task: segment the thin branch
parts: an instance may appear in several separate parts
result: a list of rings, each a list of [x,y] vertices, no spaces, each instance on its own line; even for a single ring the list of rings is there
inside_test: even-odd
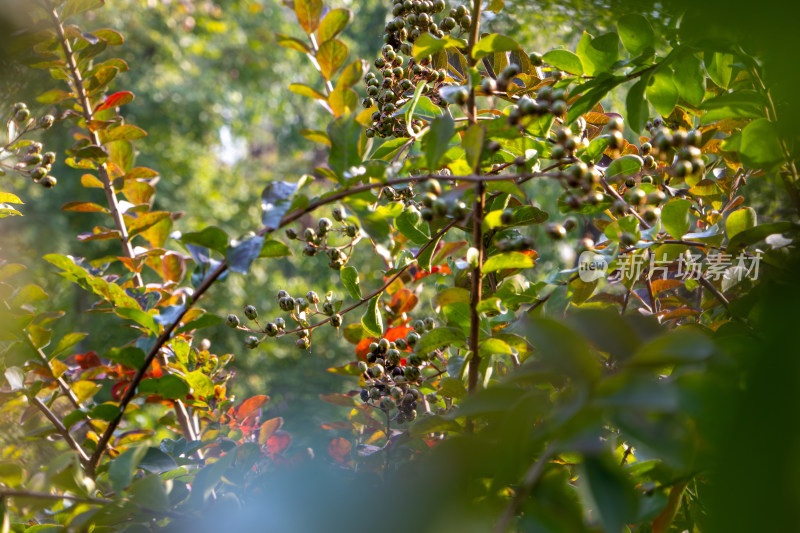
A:
[[[71,435],[60,419],[36,396],[30,396],[30,402],[38,408],[53,425],[67,443],[78,455],[82,463],[85,465],[90,461],[90,458],[80,445]]]
[[[385,290],[404,273],[408,269],[415,263],[410,263],[397,272],[380,287],[350,306],[340,311],[339,314],[343,315],[350,312],[368,302],[373,298]],[[459,221],[453,220],[445,226],[438,232],[424,245],[423,244],[413,258],[417,259],[434,243],[448,231]],[[302,327],[285,332],[284,335],[295,333],[304,330],[310,331],[314,329],[330,322],[330,317],[320,322],[306,327]]]
[[[56,9],[52,8],[49,13],[52,20],[70,72],[73,85],[91,143],[101,147],[100,135],[90,127],[93,117],[93,109],[72,49]],[[119,207],[118,200],[105,162],[98,166],[98,173],[102,182],[110,212],[115,223],[116,228],[119,232],[124,255],[132,260],[135,256],[129,237],[126,225]],[[144,287],[140,273],[134,273],[133,280],[135,287]]]
[[[531,466],[526,473],[521,486],[517,490],[514,497],[504,511],[494,529],[494,533],[504,533],[508,530],[517,514],[522,503],[530,494],[539,480],[543,472],[544,468],[549,461],[554,447],[552,442]]]

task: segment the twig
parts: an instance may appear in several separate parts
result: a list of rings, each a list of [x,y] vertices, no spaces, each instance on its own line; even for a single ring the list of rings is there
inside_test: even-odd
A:
[[[517,490],[514,497],[504,511],[494,529],[494,533],[505,533],[511,525],[522,503],[529,495],[537,483],[543,471],[545,466],[549,461],[554,445],[551,443],[531,466],[526,473],[521,486]]]
[[[86,129],[92,144],[101,146],[99,134],[90,127],[93,117],[93,109],[72,49],[56,9],[52,8],[49,13],[52,20],[70,72],[74,89],[86,124]],[[128,258],[133,259],[135,255],[129,239],[127,228],[120,209],[106,163],[98,165],[98,173],[102,182],[110,212],[115,223],[116,228],[119,232],[124,255]],[[140,273],[135,272],[133,278],[134,285],[139,288],[144,286]]]
[[[48,419],[67,443],[78,455],[82,464],[86,465],[90,460],[90,458],[80,445],[71,435],[60,419],[36,396],[31,396],[29,399],[31,403],[37,407]]]

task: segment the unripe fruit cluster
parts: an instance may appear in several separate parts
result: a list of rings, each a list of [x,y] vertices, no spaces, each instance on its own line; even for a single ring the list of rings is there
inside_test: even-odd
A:
[[[14,168],[18,172],[29,177],[34,183],[38,183],[45,188],[53,188],[57,183],[57,179],[49,174],[52,166],[56,159],[56,154],[52,152],[42,152],[43,147],[41,143],[24,140],[19,140],[25,133],[38,129],[48,129],[53,125],[55,118],[51,115],[45,115],[37,122],[31,119],[31,114],[26,104],[21,101],[12,106],[13,120],[19,130],[16,139],[10,139],[11,143],[10,150],[18,161]],[[0,169],[0,176],[5,173]]]
[[[363,107],[370,108],[377,105],[378,109],[372,116],[373,124],[366,132],[367,137],[407,137],[419,133],[423,124],[416,120],[409,126],[401,114],[394,115],[397,110],[411,98],[420,82],[427,82],[424,93],[434,104],[444,107],[448,104],[439,96],[439,88],[446,83],[447,70],[432,68],[430,56],[419,61],[412,57],[413,44],[421,35],[428,33],[439,39],[458,27],[465,29],[472,23],[464,5],[454,9],[437,23],[434,17],[443,13],[446,7],[444,0],[395,0],[392,12],[394,18],[386,24],[382,54],[374,62],[378,75],[370,72],[364,78],[367,96],[362,102]]]
[[[325,217],[318,220],[316,229],[309,227],[304,230],[302,238],[294,228],[288,228],[285,233],[289,239],[305,241],[306,245],[303,250],[304,255],[312,257],[323,251],[327,253],[329,260],[329,267],[335,270],[340,270],[346,263],[350,256],[342,250],[352,249],[359,235],[359,229],[357,225],[346,221],[343,208],[335,207],[332,214],[333,220]],[[328,237],[333,231],[344,235],[350,239],[349,243],[342,246],[329,246]]]

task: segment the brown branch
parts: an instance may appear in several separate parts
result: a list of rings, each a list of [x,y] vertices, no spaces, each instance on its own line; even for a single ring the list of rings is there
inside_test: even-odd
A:
[[[223,260],[217,268],[208,275],[193,293],[182,312],[173,322],[166,326],[164,330],[158,337],[146,356],[143,364],[137,371],[120,400],[119,413],[116,418],[111,421],[98,441],[97,448],[90,459],[87,470],[87,474],[93,477],[107,445],[120,422],[128,405],[134,397],[138,386],[152,362],[163,346],[169,339],[185,315],[209,289],[213,284],[228,268],[227,262]],[[304,209],[298,210],[284,217],[278,228],[262,228],[257,234],[265,235],[285,226],[321,206],[332,203],[342,198],[360,191],[384,186],[388,183],[376,183],[344,191],[312,203]],[[396,180],[394,182],[402,182],[415,181],[420,178]],[[455,225],[457,221],[453,221],[446,229]]]
[[[36,396],[31,396],[29,399],[32,404],[38,408],[53,425],[67,443],[78,455],[83,465],[87,465],[90,460],[90,458],[80,445],[72,436],[59,418]]]
[[[91,143],[101,147],[100,135],[91,128],[90,124],[93,119],[93,109],[72,49],[56,9],[52,8],[49,13],[55,29],[71,75],[72,83],[79,104],[82,109],[82,114]],[[124,255],[132,259],[135,255],[129,237],[126,225],[119,207],[118,200],[105,162],[98,166],[98,171],[106,197],[110,212],[114,221],[116,228],[119,232]],[[133,280],[135,287],[144,287],[140,273],[134,273]]]
[[[513,499],[505,509],[494,529],[494,533],[504,533],[508,530],[522,503],[530,494],[539,480],[543,472],[544,468],[549,461],[554,447],[552,442],[531,466],[526,473],[521,486],[517,489]]]

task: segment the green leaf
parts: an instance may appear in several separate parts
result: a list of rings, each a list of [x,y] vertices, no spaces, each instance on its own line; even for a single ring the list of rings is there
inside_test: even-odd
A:
[[[186,383],[191,387],[191,394],[197,397],[210,398],[214,397],[214,385],[210,378],[200,371],[195,371],[191,372],[188,372],[185,376]]]
[[[111,402],[101,404],[97,405],[89,411],[88,416],[92,419],[109,422],[115,419],[120,414],[120,409],[118,404]]]
[[[147,136],[147,133],[142,129],[136,126],[128,124],[124,124],[111,129],[101,130],[100,137],[101,141],[103,144],[114,141],[129,140],[136,140]]]
[[[51,354],[50,355],[51,358],[56,357],[88,336],[88,333],[68,333],[62,337]]]
[[[380,299],[383,293],[379,293],[369,301],[365,314],[362,316],[361,321],[363,327],[367,334],[374,337],[379,337],[383,334],[384,328],[382,316],[378,307]]]
[[[442,238],[442,234],[440,236],[430,243],[427,247],[419,256],[417,260],[419,266],[422,270],[429,271],[431,270],[433,253],[434,254],[438,245]]]
[[[430,235],[428,234],[425,222],[422,220],[420,212],[414,206],[408,206],[395,220],[395,228],[402,234],[415,244],[422,245],[428,242]]]
[[[620,18],[617,22],[617,27],[620,39],[625,47],[633,57],[641,54],[647,47],[654,48],[655,38],[653,30],[646,18],[638,14],[629,14]]]
[[[485,134],[485,130],[478,124],[472,124],[467,130],[463,136],[462,141],[462,146],[466,154],[466,161],[470,169],[476,169],[480,161],[482,154]]]
[[[596,76],[604,72],[608,72],[611,66],[616,63],[619,57],[619,38],[616,33],[610,32],[594,38],[591,35],[584,31],[576,50],[578,56],[581,60],[585,73],[590,76]]]
[[[746,207],[730,213],[725,222],[725,228],[728,239],[733,239],[735,236],[743,231],[750,229],[756,226],[756,211],[750,207]]]
[[[277,229],[280,225],[282,219],[291,206],[292,198],[298,188],[298,183],[282,181],[271,181],[264,189],[261,196],[262,218],[262,224],[269,229]]]
[[[629,127],[635,132],[639,133],[644,127],[649,114],[649,107],[645,97],[645,93],[650,77],[647,73],[630,88],[626,97],[626,112]]]
[[[704,61],[706,67],[706,71],[713,82],[725,89],[729,89],[734,78],[732,65],[737,61],[732,54],[726,54],[718,52],[705,52]]]
[[[460,432],[464,430],[459,424],[452,420],[443,417],[439,415],[427,415],[419,418],[416,423],[409,428],[409,435],[416,437],[422,436],[432,432]],[[453,379],[451,378],[443,378],[446,379]],[[440,391],[441,393],[441,384]]]
[[[472,55],[474,59],[479,59],[487,55],[498,52],[505,52],[519,50],[520,46],[516,41],[504,35],[498,34],[489,34],[482,37],[473,48]]]
[[[352,19],[352,11],[345,8],[337,8],[329,11],[325,16],[321,22],[318,29],[318,40],[321,44],[335,37],[345,29]]]
[[[260,258],[265,258],[284,257],[293,255],[292,254],[291,250],[287,245],[280,241],[275,239],[270,239],[265,237],[264,243],[258,256]]]
[[[558,69],[572,74],[579,75],[583,74],[583,66],[580,58],[575,54],[567,50],[559,49],[548,51],[543,56],[543,60],[548,64]]]
[[[413,53],[414,58],[418,60],[431,55],[435,55],[437,52],[451,48],[464,48],[468,45],[464,40],[451,37],[447,35],[441,39],[437,39],[431,34],[427,32],[423,34],[414,42]]]
[[[414,133],[411,126],[412,119],[417,105],[423,92],[427,87],[427,83],[424,81],[420,81],[417,85],[413,96],[407,106],[405,106],[405,121],[406,119],[408,133],[413,136]],[[402,112],[402,107],[399,111]]]
[[[322,0],[294,0],[294,10],[297,16],[299,22],[304,31],[308,34],[313,33],[319,25],[323,8],[323,4]]]
[[[673,198],[666,203],[662,208],[661,221],[667,232],[673,237],[678,239],[688,232],[691,225],[689,211],[692,204],[690,200],[679,198]]]
[[[705,74],[703,68],[702,62],[696,54],[692,53],[684,53],[677,58],[673,65],[674,70],[673,81],[681,98],[693,106],[698,106],[702,102],[705,92]]]
[[[228,244],[228,235],[221,229],[215,226],[209,226],[198,232],[191,232],[182,234],[179,241],[185,244],[193,244],[209,248],[218,252],[225,254]]]
[[[656,72],[651,76],[646,89],[646,95],[648,100],[660,115],[667,116],[671,113],[678,101],[678,90],[673,81],[673,75],[671,70],[667,68],[662,68]]]
[[[604,152],[610,143],[611,137],[608,135],[601,135],[594,138],[589,144],[584,154],[588,159],[588,162],[595,164],[601,160]]]
[[[104,5],[104,0],[69,0],[64,6],[61,12],[61,18],[66,19],[83,12],[101,7]]]
[[[507,252],[492,256],[483,264],[483,272],[491,272],[508,269],[521,269],[533,267],[535,264],[535,259],[528,255],[518,252]]]
[[[464,398],[467,394],[467,390],[461,380],[453,377],[445,377],[440,380],[439,389],[439,394],[444,397],[453,398]]]
[[[608,238],[614,241],[619,241],[623,233],[631,233],[638,239],[640,236],[638,220],[632,215],[628,215],[628,216],[620,218],[614,221],[605,228],[604,233]]]
[[[159,476],[151,474],[139,479],[132,484],[130,488],[130,501],[135,504],[156,511],[167,511],[169,507],[169,499]]]
[[[423,150],[426,156],[429,170],[437,170],[439,167],[439,163],[446,152],[448,151],[450,143],[455,133],[455,124],[453,118],[448,114],[444,114],[434,119],[431,124],[430,129],[424,137],[422,141]]]
[[[603,525],[603,530],[609,533],[620,533],[626,529],[625,524],[635,521],[637,512],[637,497],[632,485],[621,468],[612,462],[611,458],[590,456],[585,459],[582,467],[587,485],[596,506],[595,509]]]
[[[108,471],[108,478],[112,488],[117,494],[123,494],[124,489],[130,484],[134,473],[140,461],[144,456],[147,450],[145,446],[130,448],[111,461]]]
[[[703,332],[690,326],[686,326],[663,334],[643,345],[634,355],[630,363],[637,366],[659,367],[676,364],[687,364],[705,361],[713,355],[716,349],[712,340]]]
[[[363,127],[351,116],[342,116],[331,122],[327,128],[328,136],[331,142],[331,147],[328,162],[331,168],[341,179],[345,172],[352,167],[362,163],[363,147],[360,142]],[[397,139],[405,143],[406,139]]]
[[[293,37],[288,36],[284,34],[276,32],[275,35],[277,44],[282,47],[295,50],[304,53],[310,53],[311,51],[307,44],[302,41]]]
[[[158,333],[158,327],[150,314],[137,308],[115,308],[114,313],[123,318],[129,319],[146,328],[156,336]]]
[[[317,61],[320,67],[320,71],[327,80],[331,80],[333,76],[345,63],[349,54],[347,46],[341,41],[337,39],[332,39],[325,42],[320,45],[316,56]]]
[[[182,399],[191,392],[186,382],[174,374],[168,374],[158,378],[150,378],[142,380],[138,388],[138,393],[143,394],[151,394],[158,395],[167,399]]]
[[[574,122],[577,118],[593,109],[595,105],[603,99],[608,93],[612,89],[626,80],[621,76],[615,77],[611,76],[604,79],[593,86],[581,96],[570,106],[567,117],[566,124]]]
[[[145,358],[145,354],[141,349],[134,346],[128,346],[123,348],[114,348],[105,353],[104,357],[116,363],[118,363],[130,368],[138,370],[144,364]]]
[[[362,300],[362,293],[359,280],[359,273],[355,267],[348,266],[341,269],[340,272],[341,280],[351,297],[356,300]]]
[[[243,274],[247,274],[252,263],[260,255],[264,242],[264,237],[257,235],[237,243],[231,243],[226,253],[226,258],[228,266],[231,271]]]
[[[782,233],[798,228],[790,222],[785,221],[768,224],[763,224],[740,232],[732,239],[729,242],[726,250],[728,254],[734,256],[745,247],[760,241],[771,235]]]
[[[336,88],[352,87],[361,81],[363,75],[368,68],[366,61],[360,59],[353,62],[344,68],[337,81]]]
[[[610,179],[619,176],[629,176],[638,173],[641,169],[643,165],[643,158],[633,154],[628,154],[614,160],[610,163],[605,172],[606,179]]]
[[[753,168],[759,168],[772,166],[783,159],[778,134],[775,125],[765,118],[755,120],[742,129],[740,149],[740,156],[743,163],[747,166]]]
[[[438,327],[424,334],[417,343],[414,348],[416,353],[424,354],[443,347],[451,345],[456,345],[460,347],[464,347],[466,342],[466,337],[463,331],[458,328]]]

